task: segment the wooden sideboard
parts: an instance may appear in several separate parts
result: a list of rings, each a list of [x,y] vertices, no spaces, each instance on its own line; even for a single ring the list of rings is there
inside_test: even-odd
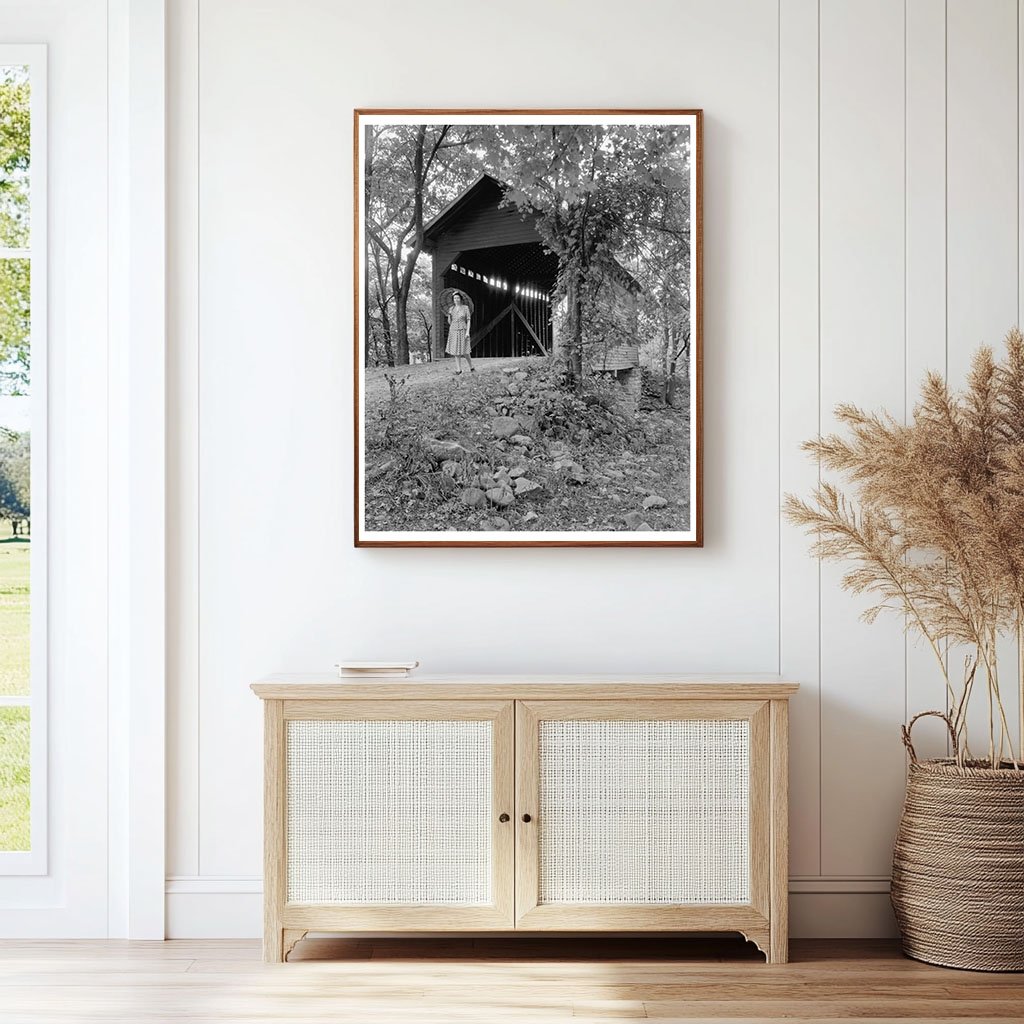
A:
[[[769,963],[786,962],[788,945],[787,795],[788,700],[798,686],[777,680],[722,681],[681,677],[418,677],[400,680],[281,676],[252,685],[265,706],[265,960],[280,962],[307,931],[356,933],[366,931],[738,931],[763,950]]]

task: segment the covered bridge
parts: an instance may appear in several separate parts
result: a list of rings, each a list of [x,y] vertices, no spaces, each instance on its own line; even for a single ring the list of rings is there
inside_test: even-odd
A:
[[[473,356],[512,356],[550,353],[553,339],[551,298],[559,269],[556,255],[545,252],[532,217],[501,203],[504,189],[500,182],[488,174],[483,174],[424,227],[424,250],[432,256],[433,358],[443,358],[447,335],[447,323],[440,299],[444,288],[457,288],[469,295],[474,305],[471,339]]]

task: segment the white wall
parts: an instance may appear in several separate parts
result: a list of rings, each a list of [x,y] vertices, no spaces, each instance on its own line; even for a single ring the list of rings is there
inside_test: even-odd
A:
[[[40,264],[33,262],[33,387],[46,392],[46,432],[33,428],[33,488],[38,502],[37,458],[45,449],[46,518],[34,534],[34,570],[45,542],[47,591],[39,592],[33,571],[33,685],[45,678],[44,717],[33,707],[33,814],[42,807],[46,830],[34,828],[31,868],[0,874],[0,937],[149,936],[163,935],[163,813],[153,795],[163,787],[163,666],[158,642],[142,643],[163,633],[162,543],[163,427],[162,206],[163,0],[0,0],[0,44],[29,44],[45,52],[45,116],[33,125],[33,188],[41,188],[47,218],[34,220],[33,233],[46,232],[45,308],[35,303]],[[38,123],[46,124],[46,153],[35,146]],[[146,579],[139,585],[139,547],[146,548]],[[138,160],[156,149],[156,158],[140,176]],[[39,750],[45,750],[46,778],[37,772]],[[155,590],[156,610],[145,599],[147,586]],[[146,300],[144,315],[128,298]]]
[[[817,476],[796,449],[844,398],[903,411],[925,366],[960,373],[975,343],[996,340],[1018,319],[1021,288],[1017,0],[854,0],[743,0],[639,0],[624,19],[617,4],[525,0],[510,10],[454,0],[443,11],[408,0],[372,5],[311,0],[175,0],[169,27],[169,345],[169,933],[259,934],[261,711],[247,684],[268,671],[328,669],[339,657],[417,656],[430,671],[592,671],[779,672],[804,684],[793,710],[792,906],[796,934],[884,934],[891,928],[885,879],[905,768],[897,731],[907,709],[935,705],[943,693],[922,654],[906,647],[897,622],[864,627],[832,568],[819,569],[777,513],[784,490],[806,490]],[[705,112],[705,547],[701,550],[356,550],[351,547],[351,117],[354,106],[489,106],[702,107]],[[565,614],[548,613],[555,592]]]

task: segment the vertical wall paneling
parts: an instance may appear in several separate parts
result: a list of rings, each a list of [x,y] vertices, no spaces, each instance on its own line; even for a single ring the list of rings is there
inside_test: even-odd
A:
[[[820,211],[821,394],[823,431],[833,428],[832,408],[841,401],[901,411],[904,403],[904,176],[904,10],[889,0],[867,0],[861,3],[822,3],[820,31]],[[822,569],[821,614],[822,874],[886,874],[891,860],[892,827],[901,798],[904,760],[897,733],[906,708],[903,623],[884,618],[869,626],[858,619],[865,602],[840,590],[842,568],[826,563]]]
[[[947,35],[947,108],[948,378],[959,386],[966,377],[972,353],[983,343],[1001,348],[1003,336],[1018,319],[1019,270],[1018,53],[1018,6],[1015,0],[949,0]],[[1000,649],[1003,700],[1011,729],[1015,738],[1019,700],[1012,682],[1016,672],[1016,651],[1009,639]],[[988,753],[988,707],[982,693],[975,693],[969,718],[974,753]]]
[[[945,0],[906,0],[906,276],[906,415],[912,415],[921,382],[928,371],[946,372],[946,187],[945,164],[946,141],[945,84],[946,22]],[[923,710],[946,707],[945,682],[933,651],[927,642],[909,633],[906,647],[907,717]],[[915,743],[921,756],[940,756],[946,753],[946,738],[941,728],[926,720],[915,734]]]
[[[199,603],[195,598],[199,587],[198,390],[198,293],[200,268],[198,246],[199,222],[198,195],[198,0],[181,0],[168,5],[168,113],[168,395],[169,407],[175,410],[174,430],[169,433],[167,459],[168,485],[167,547],[175,554],[168,562],[168,747],[173,753],[167,765],[169,783],[167,864],[169,876],[199,875],[199,682],[198,669]]]
[[[378,55],[351,42],[380,30],[369,7],[298,0],[290,4],[203,0],[200,6],[200,424],[200,842],[202,875],[246,876],[260,871],[259,710],[246,685],[265,671],[324,668],[344,657],[418,657],[427,671],[620,671],[773,672],[778,668],[778,58],[776,6],[758,1],[653,0],[623,27],[629,38],[620,48],[602,21],[580,22],[577,8],[528,0],[515,20],[466,0],[456,0],[442,20],[407,0],[400,8],[406,31],[424,53],[444,46],[463,17],[493,20],[494,46],[470,47],[457,65],[440,64],[424,79],[421,62],[401,62],[397,74],[382,74]],[[351,509],[350,479],[343,470],[350,453],[351,110],[357,106],[574,105],[575,99],[594,106],[704,105],[710,113],[705,122],[705,499],[713,509],[704,550],[656,554],[631,551],[380,551],[352,549],[343,524]],[[539,71],[514,83],[490,73],[498,54],[528,52]],[[269,126],[286,124],[296,147],[268,148]],[[695,42],[680,63],[676,26]],[[608,60],[624,71],[609,85]]]
[[[780,332],[779,399],[780,421],[780,490],[806,495],[818,483],[818,469],[800,449],[801,442],[817,434],[819,425],[818,229],[818,0],[782,0],[779,12],[780,280]],[[790,871],[795,876],[817,875],[820,869],[819,624],[819,565],[808,554],[808,540],[801,531],[783,523],[780,538],[780,671],[784,677],[801,680],[802,689],[791,702],[791,818]]]
[[[900,620],[859,623],[860,604],[839,588],[840,570],[809,559],[806,537],[777,520],[783,492],[809,493],[819,475],[798,444],[833,424],[832,407],[841,400],[909,415],[924,371],[934,366],[960,381],[976,344],[999,341],[1023,303],[1020,0],[654,0],[614,38],[595,21],[581,28],[569,9],[526,0],[519,23],[501,22],[501,46],[530,45],[538,72],[515,87],[485,73],[494,53],[469,51],[470,70],[439,66],[428,83],[412,63],[382,78],[375,57],[346,43],[376,32],[371,9],[306,0],[253,5],[237,0],[183,0],[170,6],[170,393],[174,419],[168,458],[170,705],[169,915],[173,934],[256,934],[259,918],[259,710],[245,686],[264,671],[320,669],[341,657],[417,656],[432,670],[631,671],[779,672],[804,684],[792,712],[791,863],[795,934],[885,934],[893,928],[885,891],[906,766],[897,730],[906,713],[942,704],[942,685],[929,650],[905,641]],[[699,105],[705,108],[706,548],[677,557],[641,552],[355,552],[347,545],[349,430],[349,121],[353,106],[505,104]],[[448,28],[407,0],[397,6],[424,50],[443,44]],[[467,623],[428,609],[494,601],[496,613]],[[267,149],[268,125],[288,124],[296,145],[285,154]],[[608,87],[595,54],[628,66]],[[470,0],[453,0],[450,21],[481,12]],[[692,44],[682,65],[669,27],[684,31]],[[920,740],[929,753],[943,748],[936,731],[925,729]],[[582,32],[588,46],[567,55],[562,40]],[[531,13],[546,20],[547,33],[530,32]]]

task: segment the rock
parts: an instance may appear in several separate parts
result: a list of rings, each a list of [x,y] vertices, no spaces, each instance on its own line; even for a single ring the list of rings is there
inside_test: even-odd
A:
[[[377,465],[367,472],[366,477],[367,481],[374,481],[386,475],[394,467],[394,460],[390,459]]]
[[[490,522],[493,529],[500,531],[506,531],[510,529],[511,525],[509,521],[505,518],[496,516],[491,518]]]
[[[441,440],[426,435],[422,440],[425,449],[432,458],[439,461],[447,460],[468,454],[467,450],[461,445],[454,441]]]
[[[466,505],[470,507],[478,507],[484,504],[486,500],[485,493],[477,487],[467,487],[462,492],[459,499]]]
[[[522,466],[511,468],[510,475],[512,478],[516,478],[522,476],[526,473],[526,468]]]
[[[486,498],[492,503],[500,507],[505,507],[509,505],[515,500],[512,491],[506,486],[498,486],[486,490]]]
[[[513,381],[506,385],[506,390],[509,395],[514,396],[518,395],[523,387],[517,382]]]
[[[484,472],[485,473],[480,473],[478,478],[479,482],[478,486],[485,491],[497,486],[497,482],[493,474]]]
[[[588,479],[586,472],[582,466],[575,462],[562,463],[563,469],[570,482],[581,484],[586,483]]]
[[[651,494],[643,500],[643,505],[644,509],[661,508],[667,506],[668,502],[665,498],[654,494]]]
[[[442,473],[439,482],[439,488],[443,494],[452,494],[458,489],[458,485],[453,477],[446,473]]]
[[[515,434],[510,437],[510,440],[514,443],[525,447],[533,444],[533,440],[530,436],[521,434]]]
[[[635,529],[638,531],[652,531],[654,528],[647,522],[643,520]]]
[[[517,496],[529,493],[536,490],[540,489],[541,485],[522,476],[515,479],[515,493]]]
[[[625,524],[631,529],[637,529],[644,520],[642,514],[639,512],[633,511],[625,514],[623,517]]]
[[[604,469],[604,474],[608,477],[619,481],[624,480],[625,474],[617,470],[610,468]]]
[[[531,510],[523,516],[523,523],[530,522],[538,518],[539,518],[538,514],[535,510]]]
[[[463,473],[463,467],[461,463],[453,460],[447,460],[442,463],[441,469],[442,473],[446,474],[454,479],[458,479]]]
[[[518,381],[524,381],[528,379],[528,374],[524,371],[519,371],[514,374],[514,379]]]
[[[623,500],[619,494],[613,493],[609,495],[609,500],[614,504],[621,504]]]
[[[503,438],[507,438],[519,432],[520,426],[515,418],[504,416],[500,416],[492,419],[490,426],[492,432],[496,437]]]

